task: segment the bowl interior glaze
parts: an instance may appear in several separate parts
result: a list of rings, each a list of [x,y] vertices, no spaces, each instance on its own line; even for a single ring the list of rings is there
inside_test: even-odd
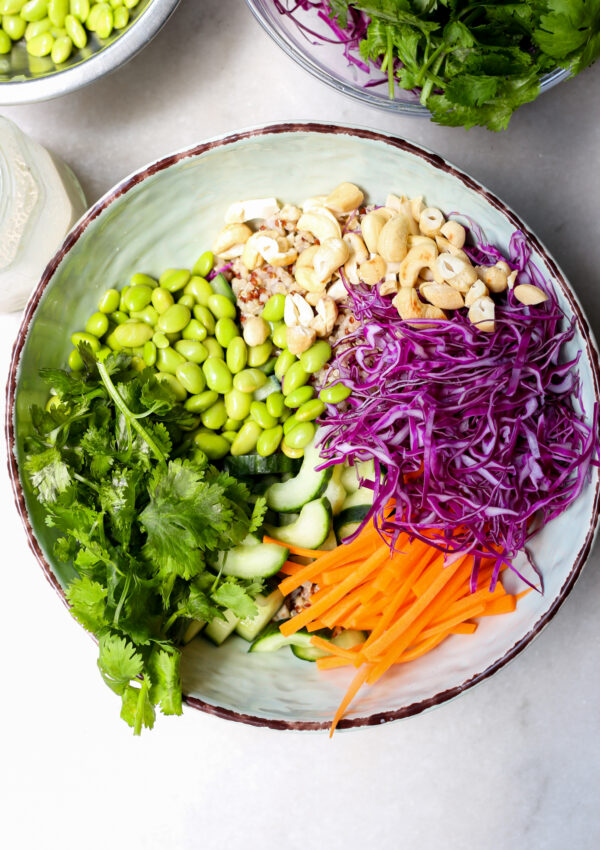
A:
[[[534,259],[546,277],[554,279],[562,309],[576,318],[577,330],[568,353],[581,349],[582,398],[588,414],[597,398],[599,385],[596,349],[581,308],[556,265],[516,216],[484,188],[436,156],[399,139],[384,137],[366,130],[317,125],[278,125],[210,142],[152,164],[115,187],[79,222],[47,269],[27,308],[15,349],[8,389],[8,437],[16,455],[11,456],[13,480],[18,504],[39,561],[59,591],[73,577],[73,569],[56,561],[52,554],[53,538],[29,489],[18,480],[24,440],[30,430],[29,405],[45,403],[45,391],[36,374],[41,366],[63,367],[71,347],[69,337],[95,309],[100,293],[110,287],[122,288],[134,271],[155,275],[168,266],[190,267],[211,242],[230,203],[244,198],[273,196],[292,203],[328,191],[340,181],[351,180],[366,190],[369,201],[383,202],[388,192],[425,196],[428,203],[447,211],[465,211],[481,225],[489,241],[506,251],[512,232],[519,226],[530,239]],[[342,726],[370,724],[413,714],[458,694],[476,682],[490,675],[519,652],[554,614],[580,572],[594,537],[598,508],[598,475],[596,470],[578,501],[534,539],[532,549],[545,578],[545,594],[529,593],[512,616],[484,618],[475,637],[455,635],[425,657],[407,667],[395,669],[356,701]],[[199,637],[184,651],[184,690],[192,704],[221,715],[278,728],[320,728],[328,724],[350,678],[345,671],[322,672],[285,651],[271,655],[247,654],[247,643],[236,637],[217,650]]]

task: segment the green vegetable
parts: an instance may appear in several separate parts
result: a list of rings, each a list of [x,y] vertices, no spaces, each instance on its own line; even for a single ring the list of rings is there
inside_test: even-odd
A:
[[[343,29],[347,23],[349,9],[366,14],[370,20],[366,36],[359,44],[362,60],[375,62],[388,76],[391,97],[397,84],[401,89],[420,90],[420,102],[430,110],[434,121],[443,125],[471,127],[481,125],[493,130],[505,129],[514,110],[539,96],[541,77],[558,67],[568,68],[574,76],[600,56],[600,0],[538,0],[526,3],[472,0],[331,0],[329,7]]]
[[[99,670],[106,684],[122,699],[121,716],[138,735],[143,727],[152,728],[157,708],[164,714],[181,714],[180,654],[177,645],[180,625],[190,619],[211,621],[230,609],[238,619],[258,614],[254,599],[263,588],[260,581],[221,576],[207,567],[210,554],[231,549],[261,526],[265,500],[254,501],[245,485],[207,463],[208,452],[215,457],[228,441],[211,434],[206,454],[197,449],[193,460],[177,457],[181,428],[193,426],[193,418],[148,368],[139,373],[132,369],[130,356],[110,353],[103,363],[97,362],[91,349],[85,342],[78,347],[84,368],[76,374],[47,368],[40,373],[59,399],[45,411],[35,406],[31,410],[33,433],[28,439],[24,471],[57,536],[54,551],[58,560],[73,561],[78,576],[66,590],[73,616],[99,639]]]

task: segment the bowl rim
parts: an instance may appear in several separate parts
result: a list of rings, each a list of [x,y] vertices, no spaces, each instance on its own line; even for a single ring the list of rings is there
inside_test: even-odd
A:
[[[320,67],[312,58],[311,54],[298,49],[282,36],[280,31],[263,14],[256,0],[246,0],[247,5],[256,20],[282,51],[298,65],[318,80],[346,96],[359,102],[384,111],[396,114],[400,113],[419,118],[430,118],[431,114],[428,108],[424,106],[419,102],[404,102],[394,99],[373,97],[370,91],[336,78]],[[569,77],[570,70],[562,68],[557,68],[540,78],[540,94],[548,90]]]
[[[288,133],[301,133],[327,135],[345,135],[386,145],[419,158],[434,168],[454,177],[504,215],[515,229],[521,230],[536,252],[542,257],[573,313],[590,361],[595,399],[600,400],[600,356],[594,336],[581,305],[563,273],[545,246],[516,213],[479,182],[434,152],[398,136],[386,135],[361,126],[318,122],[282,122],[243,129],[233,133],[220,135],[152,161],[121,180],[94,204],[73,227],[45,269],[39,283],[27,302],[12,351],[6,387],[5,430],[7,446],[7,465],[17,511],[25,529],[28,544],[48,581],[68,608],[65,594],[38,542],[29,519],[16,458],[15,406],[20,360],[30,327],[42,297],[60,263],[94,220],[115,201],[139,184],[183,160],[246,140]],[[571,591],[585,564],[597,534],[600,514],[600,475],[595,486],[593,507],[586,536],[571,569],[548,611],[536,621],[531,629],[499,658],[460,684],[400,708],[341,720],[337,728],[354,728],[377,725],[413,716],[453,699],[494,674],[517,656],[551,621]],[[184,700],[189,706],[215,716],[251,725],[279,730],[311,731],[329,729],[330,721],[303,721],[255,716],[213,704],[184,694]]]
[[[112,42],[76,64],[61,70],[53,71],[46,75],[31,79],[0,81],[0,106],[6,106],[38,102],[55,98],[72,92],[89,85],[102,77],[115,71],[132,59],[154,38],[176,10],[181,0],[150,0],[137,18]]]

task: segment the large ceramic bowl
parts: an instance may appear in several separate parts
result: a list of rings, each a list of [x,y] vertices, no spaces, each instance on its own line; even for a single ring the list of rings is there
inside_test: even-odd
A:
[[[0,56],[0,105],[20,104],[45,100],[63,95],[83,87],[112,72],[133,58],[159,31],[174,11],[180,0],[141,0],[130,12],[130,23],[122,30],[114,30],[108,39],[101,39],[90,32],[87,46],[80,50],[75,50],[69,60],[57,67],[49,57],[35,58],[28,54],[23,40],[15,43],[10,54]]]
[[[425,196],[428,202],[445,210],[465,211],[481,224],[489,240],[505,250],[516,227],[525,232],[540,270],[554,281],[564,313],[576,319],[576,333],[570,348],[582,350],[580,363],[585,409],[590,412],[600,390],[597,354],[588,324],[573,292],[548,252],[511,210],[478,183],[437,156],[407,142],[362,129],[307,124],[272,126],[214,140],[154,162],[117,185],[80,220],[47,268],[26,309],[14,350],[7,392],[7,428],[10,470],[17,506],[33,550],[45,574],[61,597],[74,569],[57,562],[52,555],[53,536],[20,473],[24,441],[30,429],[29,406],[45,402],[45,390],[36,376],[40,366],[63,367],[70,349],[69,336],[95,308],[100,293],[110,286],[121,287],[140,267],[153,274],[169,266],[190,266],[213,238],[230,203],[241,198],[275,196],[292,202],[327,191],[340,181],[350,180],[365,188],[371,201],[380,201],[389,191]],[[596,471],[578,501],[534,539],[533,551],[545,577],[545,593],[525,596],[512,616],[484,619],[475,637],[453,636],[421,660],[391,672],[355,702],[341,726],[361,726],[409,716],[454,697],[489,676],[515,657],[552,618],[579,576],[592,544],[598,515],[599,477]],[[267,655],[247,653],[247,643],[234,637],[218,650],[199,637],[184,651],[183,687],[189,705],[235,720],[282,729],[325,729],[345,690],[349,675],[344,671],[321,672],[286,651]]]
[[[391,112],[421,117],[429,117],[429,110],[420,104],[418,96],[412,92],[396,88],[395,98],[389,99],[387,77],[373,68],[369,74],[345,58],[342,44],[331,42],[333,32],[320,17],[318,9],[302,8],[293,0],[245,0],[259,23],[281,49],[300,66],[318,79],[344,94],[369,105]],[[569,71],[562,69],[557,69],[541,79],[541,92],[546,91],[569,76]],[[293,11],[293,18],[281,13],[281,8]],[[315,38],[314,33],[321,37]]]

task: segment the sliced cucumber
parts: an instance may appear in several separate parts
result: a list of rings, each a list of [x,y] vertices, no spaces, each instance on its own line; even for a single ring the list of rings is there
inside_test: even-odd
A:
[[[255,453],[237,456],[229,455],[224,464],[226,470],[235,477],[292,473],[298,472],[299,466],[299,461],[288,457],[281,452],[266,457],[262,457]]]
[[[221,570],[223,575],[246,579],[261,578],[266,578],[275,574],[279,571],[287,559],[289,552],[287,547],[272,543],[257,543],[253,541],[244,543],[224,552],[219,553],[216,564],[217,569]]]
[[[333,516],[336,516],[341,510],[347,495],[346,491],[340,480],[345,470],[342,465],[334,466],[332,476],[325,491],[324,496],[330,501]]]
[[[361,524],[361,522],[344,522],[344,521],[336,527],[336,535],[337,539],[340,543],[347,538],[354,534]]]
[[[247,641],[253,641],[262,631],[283,604],[284,598],[281,592],[277,588],[266,596],[260,594],[255,598],[255,602],[258,608],[258,614],[252,619],[247,618],[239,621],[235,628],[236,633]]]
[[[273,623],[268,626],[254,641],[250,647],[248,652],[274,652],[285,646],[297,645],[300,646],[311,646],[310,641],[310,635],[305,631],[301,631],[293,635],[287,637],[282,634],[277,624]]]
[[[331,467],[317,472],[314,468],[322,462],[319,453],[314,443],[306,447],[303,462],[299,472],[295,477],[285,482],[272,485],[267,492],[267,502],[269,507],[281,513],[297,512],[305,505],[323,495],[334,471]]]
[[[362,487],[347,496],[342,506],[342,510],[346,510],[352,508],[366,506],[369,508],[372,506],[374,499],[374,491],[366,487]]]
[[[272,537],[285,543],[311,549],[318,549],[328,537],[331,527],[331,507],[327,499],[322,498],[310,502],[304,505],[297,520],[289,525],[281,526],[265,526],[267,533]]]
[[[190,620],[185,631],[183,635],[182,642],[185,645],[189,643],[203,629],[206,624],[206,620]]]
[[[291,645],[292,653],[298,658],[304,661],[314,662],[320,658],[328,656],[329,653],[317,647],[313,646],[310,642],[311,635],[308,634],[305,636],[309,639],[303,644],[299,644]]]
[[[338,547],[337,539],[332,527],[325,541],[320,545],[319,549],[330,551]]]
[[[348,493],[354,492],[360,488],[360,480],[375,481],[375,471],[373,459],[368,461],[359,461],[353,466],[348,466],[343,470],[341,482]]]
[[[223,295],[235,304],[237,305],[236,297],[229,283],[223,274],[219,273],[209,282],[215,294]]]
[[[277,378],[273,375],[270,375],[263,386],[254,391],[253,398],[256,401],[262,401],[275,392],[281,393],[281,384]]]
[[[306,637],[310,639],[297,644],[291,644],[292,651],[294,655],[302,660],[312,662],[329,655],[326,651],[312,645],[310,641],[311,635],[306,634]],[[330,639],[330,642],[344,649],[349,649],[365,641],[366,635],[364,632],[356,630],[344,630],[335,637]],[[302,633],[297,633],[297,637]]]
[[[350,649],[366,640],[367,636],[366,632],[360,630],[350,629],[345,629],[333,638],[331,639],[331,643],[343,649]]]
[[[203,631],[203,635],[216,645],[219,646],[232,634],[239,622],[239,618],[233,614],[230,610],[223,611],[225,619],[217,617],[213,618]]]

